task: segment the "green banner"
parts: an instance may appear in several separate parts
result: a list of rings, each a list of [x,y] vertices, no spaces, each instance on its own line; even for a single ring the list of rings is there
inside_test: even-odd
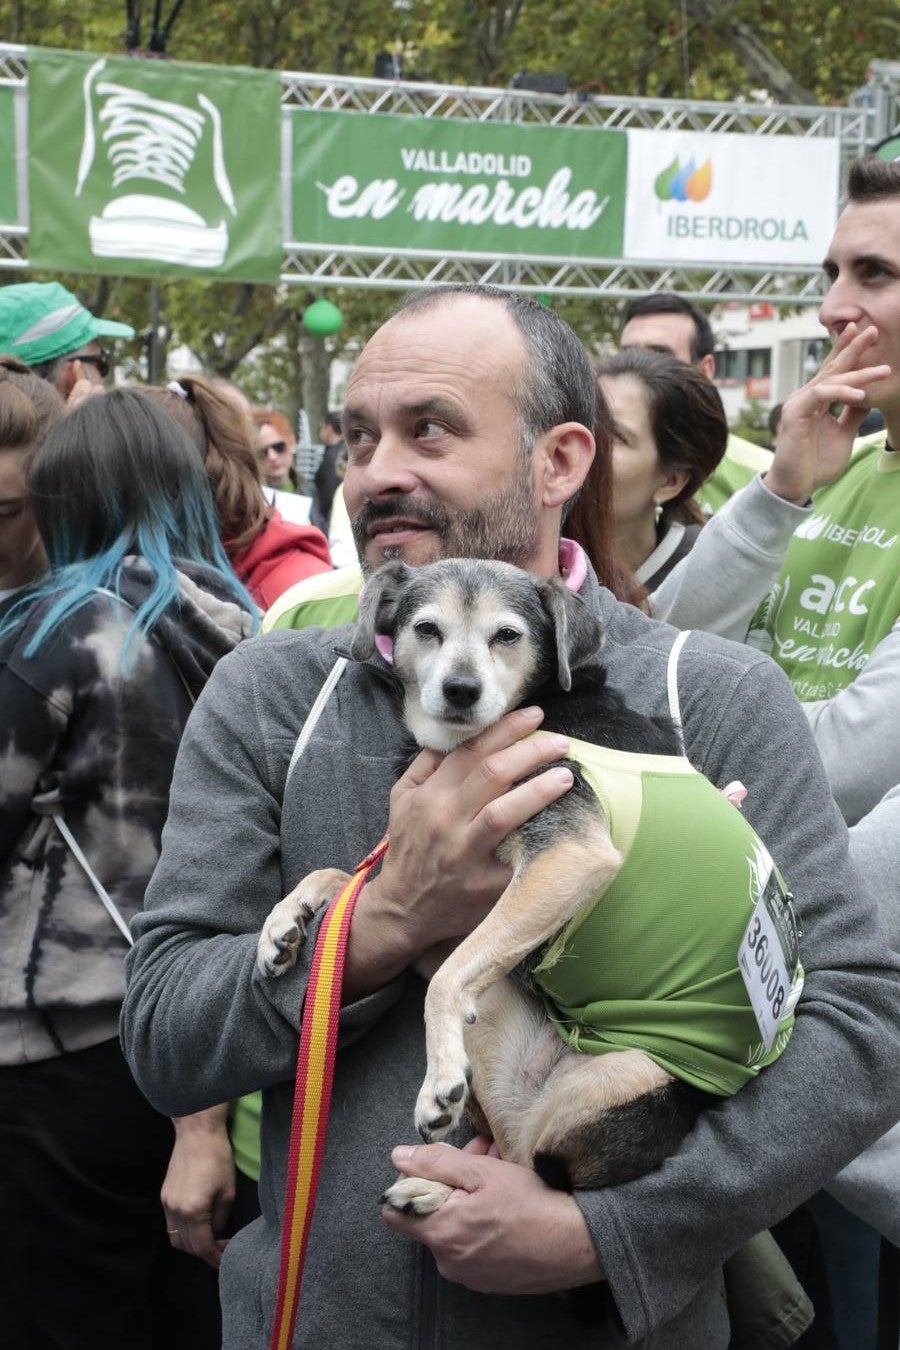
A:
[[[195,65],[29,48],[29,135],[30,263],[44,269],[164,276],[193,274],[265,282],[278,279],[282,254],[280,119],[280,77],[277,72]]]
[[[300,110],[293,115],[292,240],[304,244],[372,246],[387,251],[422,249],[431,251],[597,258],[622,257],[627,151],[625,132],[445,121],[389,116]]]
[[[0,225],[15,225],[19,224],[18,207],[15,114],[14,103],[15,93],[11,87],[0,87]]]

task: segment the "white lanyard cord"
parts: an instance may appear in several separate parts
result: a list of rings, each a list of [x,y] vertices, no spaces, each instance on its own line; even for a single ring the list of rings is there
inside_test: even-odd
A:
[[[677,674],[679,657],[682,649],[690,634],[690,630],[685,630],[678,633],[669,654],[667,668],[667,691],[670,714],[679,744],[680,753],[686,756],[686,750],[680,711]]]
[[[96,875],[64,819],[58,815],[53,815],[51,818],[76,859],[84,870],[91,884],[108,913],[130,946],[134,946],[134,940],[124,918]]]
[[[308,743],[334,688],[341,677],[348,663],[347,658],[339,657],[332,668],[304,722],[296,742],[289,765],[285,782],[285,793],[294,770]]]

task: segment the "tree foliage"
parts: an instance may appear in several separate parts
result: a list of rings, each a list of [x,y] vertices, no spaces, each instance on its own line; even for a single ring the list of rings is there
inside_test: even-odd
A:
[[[744,101],[776,96],[781,100],[841,104],[863,83],[869,59],[894,55],[900,42],[900,17],[895,0],[869,0],[864,8],[818,0],[715,0],[555,0],[403,0],[390,6],[376,0],[244,0],[237,6],[218,0],[186,0],[169,38],[168,54],[175,59],[370,77],[378,51],[391,51],[402,57],[404,78],[474,85],[507,85],[520,70],[565,73],[571,89],[596,93]],[[314,297],[303,288],[192,281],[159,282],[154,293],[143,279],[63,278],[93,309],[129,319],[147,337],[153,318],[158,353],[188,347],[203,368],[245,384],[252,398],[271,398],[293,413],[302,402],[316,427],[328,397],[328,366],[334,357],[352,355],[396,301],[394,293],[352,289],[328,291],[346,318],[340,334],[323,342],[304,333],[299,316]],[[0,29],[8,41],[110,52],[124,50],[127,11],[121,0],[96,0],[91,6],[72,6],[57,0],[0,0]],[[592,348],[609,340],[615,329],[614,306],[580,299],[555,303]],[[149,43],[150,5],[140,7],[143,43]],[[130,365],[135,373],[146,373],[147,364],[135,345]]]

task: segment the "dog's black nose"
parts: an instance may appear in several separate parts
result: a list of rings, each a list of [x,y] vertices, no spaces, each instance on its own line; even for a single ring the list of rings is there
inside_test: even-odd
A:
[[[443,695],[449,705],[458,709],[467,709],[472,707],[477,701],[481,693],[481,684],[475,677],[462,675],[458,675],[445,678],[442,687]]]

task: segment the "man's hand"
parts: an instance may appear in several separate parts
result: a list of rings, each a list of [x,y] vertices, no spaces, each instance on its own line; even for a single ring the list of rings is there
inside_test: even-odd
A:
[[[214,1235],[224,1229],[235,1195],[235,1166],[226,1124],[227,1104],[174,1120],[176,1140],[161,1193],[161,1198],[171,1245],[199,1257],[215,1268],[219,1266],[228,1239],[219,1239]]]
[[[870,326],[861,331],[851,322],[841,333],[817,374],[785,401],[772,464],[764,477],[765,484],[774,494],[798,505],[805,505],[816,490],[837,479],[848,464],[855,435],[868,409],[862,406],[868,387],[891,374],[891,368],[886,365],[865,366],[866,353],[878,337],[878,331]],[[839,416],[833,417],[829,408],[835,401],[845,405]]]
[[[569,769],[557,769],[520,783],[528,774],[565,754],[569,741],[554,734],[533,735],[543,715],[539,708],[527,708],[510,713],[480,735],[445,756],[423,750],[392,790],[389,820],[390,846],[380,874],[362,890],[352,923],[344,983],[345,1003],[383,985],[435,944],[464,936],[478,925],[509,881],[510,872],[495,859],[496,846],[512,831],[571,788],[573,776]]]
[[[69,412],[88,398],[104,393],[104,387],[101,377],[94,367],[75,359],[69,363],[71,367],[73,378],[71,386],[65,400],[66,408]]]
[[[386,1207],[381,1212],[388,1227],[430,1247],[441,1276],[478,1292],[501,1294],[546,1294],[603,1280],[604,1274],[580,1209],[571,1195],[550,1189],[529,1169],[491,1157],[489,1141],[477,1138],[462,1151],[441,1145],[395,1148],[391,1159],[401,1173],[439,1181],[455,1188],[439,1211],[424,1218],[409,1217]]]

